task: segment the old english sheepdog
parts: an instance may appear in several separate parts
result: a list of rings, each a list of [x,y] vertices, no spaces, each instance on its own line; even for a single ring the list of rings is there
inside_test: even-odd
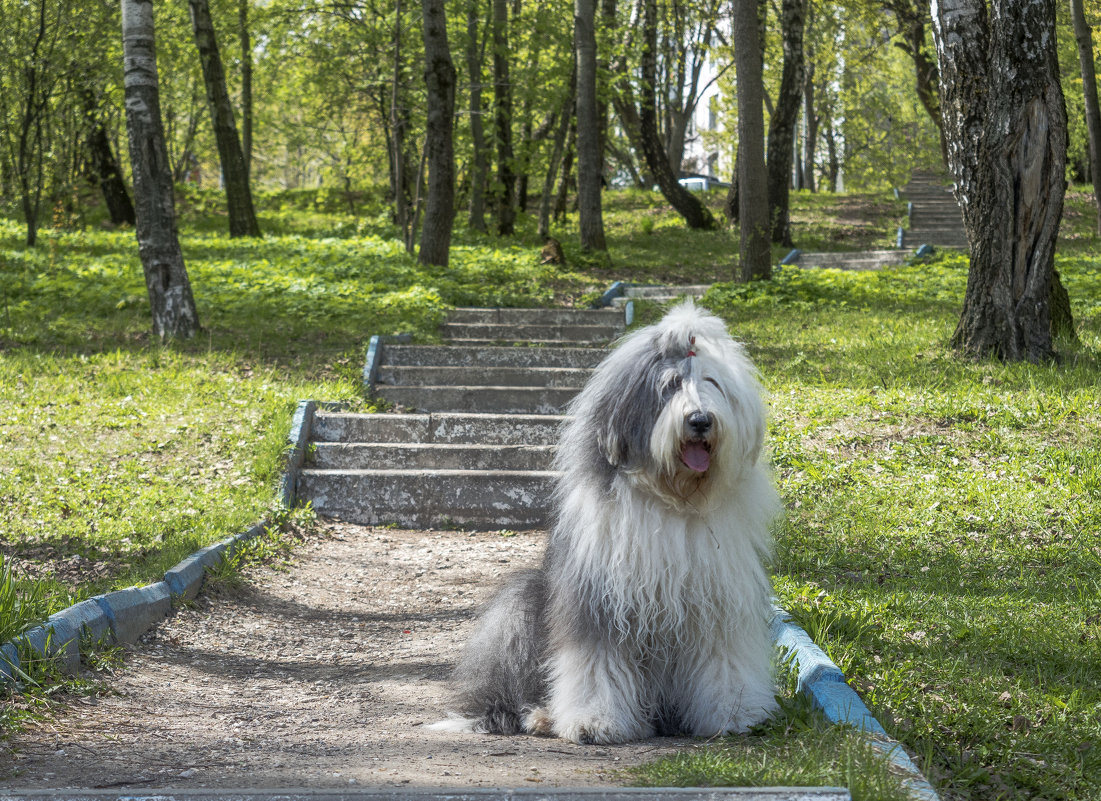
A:
[[[741,346],[730,338],[722,321],[688,301],[676,306],[657,324],[630,333],[600,365],[572,404],[556,455],[555,521],[541,566],[515,575],[487,606],[456,670],[460,716],[436,725],[440,729],[555,735],[579,743],[621,743],[660,734],[716,735],[743,731],[766,718],[776,705],[768,623],[771,589],[765,562],[771,550],[769,525],[780,505],[761,455],[766,414],[755,370]]]

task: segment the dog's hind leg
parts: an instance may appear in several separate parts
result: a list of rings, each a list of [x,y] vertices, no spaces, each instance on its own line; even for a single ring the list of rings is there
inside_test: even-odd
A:
[[[455,671],[460,709],[474,731],[514,735],[526,730],[525,719],[529,710],[541,701],[545,684],[541,667],[541,657],[544,639],[542,617],[544,582],[540,570],[519,572],[487,605]]]
[[[695,658],[678,665],[672,674],[673,705],[678,711],[683,730],[696,736],[711,736],[744,731],[768,718],[776,707],[776,691],[766,639],[763,645],[743,642],[740,648],[721,638],[707,647],[702,642]]]

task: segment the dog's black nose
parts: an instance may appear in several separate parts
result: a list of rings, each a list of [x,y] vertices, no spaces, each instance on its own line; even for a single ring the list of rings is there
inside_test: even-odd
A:
[[[697,436],[701,437],[708,432],[712,424],[711,416],[701,411],[695,411],[690,414],[687,419],[687,425],[691,433]]]

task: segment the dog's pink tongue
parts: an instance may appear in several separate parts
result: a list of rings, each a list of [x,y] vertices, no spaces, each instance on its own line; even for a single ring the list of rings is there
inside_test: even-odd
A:
[[[685,465],[695,472],[704,472],[709,468],[710,460],[710,454],[704,446],[704,444],[694,442],[686,444],[682,453],[682,460]]]

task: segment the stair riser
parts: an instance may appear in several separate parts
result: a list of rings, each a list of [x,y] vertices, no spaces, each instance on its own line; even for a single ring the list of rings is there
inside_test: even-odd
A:
[[[600,348],[555,347],[526,347],[522,348],[485,346],[471,347],[451,346],[400,346],[388,345],[383,348],[382,359],[384,367],[415,366],[445,366],[475,368],[507,367],[594,368],[607,354],[607,350]]]
[[[368,415],[346,414],[317,414],[310,433],[316,442],[410,443],[509,445],[552,445],[558,442],[560,428],[567,418],[561,416],[525,415],[500,417],[488,414],[459,415],[451,414],[380,414]]]
[[[554,481],[553,475],[548,473],[458,474],[439,474],[430,472],[402,473],[323,472],[303,471],[298,482],[298,496],[310,498],[314,509],[320,514],[359,524],[374,525],[392,523],[411,528],[458,527],[477,530],[544,528],[549,520],[549,503]]]
[[[508,414],[561,414],[580,388],[501,387],[409,387],[378,385],[375,390],[378,396],[401,407],[423,411],[503,413]]]
[[[414,446],[402,444],[354,443],[317,443],[309,468],[321,470],[344,470],[399,469],[549,471],[555,450],[554,446],[440,446],[436,445]]]
[[[536,325],[568,325],[575,324],[623,326],[623,314],[610,310],[548,308],[544,309],[483,309],[461,308],[448,312],[447,323],[479,324]]]
[[[490,368],[474,367],[389,367],[384,365],[379,372],[377,382],[380,385],[424,386],[455,386],[469,384],[473,381],[488,386],[580,387],[587,381],[591,374],[590,369],[556,368],[516,368],[500,367]]]
[[[555,340],[567,343],[577,342],[611,341],[623,332],[622,325],[573,325],[553,326],[531,325],[485,325],[454,323],[445,323],[440,328],[441,335],[446,338],[512,342],[520,342],[532,340]]]

